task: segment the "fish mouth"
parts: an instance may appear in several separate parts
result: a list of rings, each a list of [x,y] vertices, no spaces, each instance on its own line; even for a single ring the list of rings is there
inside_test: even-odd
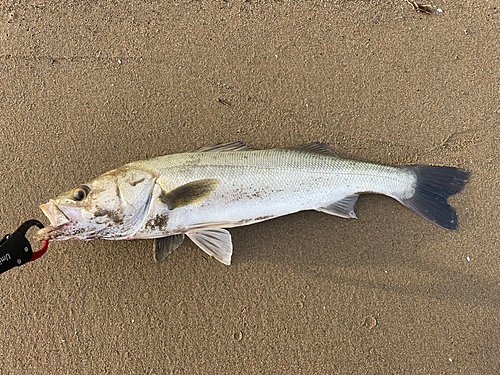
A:
[[[56,234],[59,230],[64,228],[71,221],[57,205],[52,199],[48,203],[40,205],[40,207],[43,212],[50,221],[50,225],[38,231],[35,236],[35,239],[39,240],[54,239]]]
[[[67,223],[71,221],[63,212],[52,199],[48,203],[40,205],[40,208],[50,221],[52,227],[56,227]]]

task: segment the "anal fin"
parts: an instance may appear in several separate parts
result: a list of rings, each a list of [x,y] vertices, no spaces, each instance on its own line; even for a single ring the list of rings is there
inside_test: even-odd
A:
[[[231,263],[232,249],[231,233],[224,229],[218,228],[216,229],[194,230],[187,233],[186,234],[193,242],[209,255],[214,257],[224,264],[228,265]]]
[[[354,210],[354,206],[359,196],[358,194],[357,194],[347,196],[340,200],[330,204],[328,206],[318,208],[315,210],[329,214],[346,218],[357,218]]]
[[[168,237],[156,238],[154,242],[154,257],[157,262],[160,263],[164,262],[168,255],[178,248],[183,242],[184,238],[184,234],[176,234]]]

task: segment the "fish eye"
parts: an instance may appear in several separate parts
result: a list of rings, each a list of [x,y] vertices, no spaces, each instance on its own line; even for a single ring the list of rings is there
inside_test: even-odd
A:
[[[76,201],[80,201],[86,198],[90,192],[90,188],[88,186],[84,185],[77,187],[73,192],[73,199]]]

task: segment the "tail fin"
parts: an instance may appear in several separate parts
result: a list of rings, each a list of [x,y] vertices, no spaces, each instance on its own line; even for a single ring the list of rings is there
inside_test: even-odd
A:
[[[458,223],[457,215],[455,211],[447,202],[448,197],[461,191],[470,176],[468,171],[452,167],[447,167],[420,165],[404,165],[399,168],[415,172],[417,179],[414,195],[410,198],[404,199],[398,199],[401,203],[429,221],[445,229],[452,230],[456,230]]]

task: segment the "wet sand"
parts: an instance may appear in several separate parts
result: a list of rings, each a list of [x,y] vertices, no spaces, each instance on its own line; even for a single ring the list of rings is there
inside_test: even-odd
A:
[[[418,13],[405,1],[221,1],[161,2],[29,1],[21,3],[7,0],[0,12],[0,227],[5,235],[30,217],[49,223],[37,206],[58,194],[128,162],[238,139],[258,149],[324,141],[341,156],[391,165],[413,163],[457,166],[471,170],[471,179],[463,192],[449,200],[459,214],[459,231],[449,232],[434,226],[387,196],[363,195],[356,204],[357,220],[347,220],[315,212],[304,212],[250,226],[231,229],[234,243],[233,265],[227,267],[208,257],[188,240],[162,265],[153,262],[151,241],[72,241],[52,243],[44,258],[1,275],[0,374],[410,374],[497,374],[500,369],[500,258],[499,251],[500,161],[500,76],[499,7],[495,1],[432,3],[433,15]]]

